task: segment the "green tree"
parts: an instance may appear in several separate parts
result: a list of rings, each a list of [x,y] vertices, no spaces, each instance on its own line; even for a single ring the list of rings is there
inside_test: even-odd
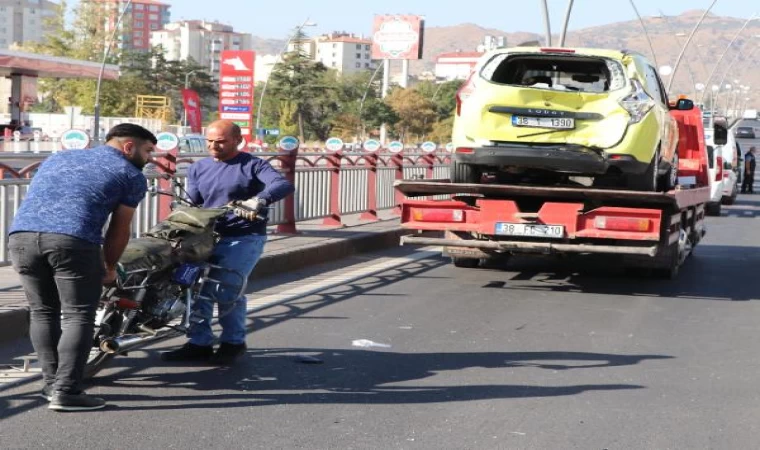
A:
[[[433,123],[436,121],[437,117],[435,106],[431,100],[421,95],[418,91],[412,89],[394,88],[385,100],[387,104],[394,110],[399,119],[393,128],[397,136],[403,141],[409,141],[413,139],[418,139],[431,131]]]

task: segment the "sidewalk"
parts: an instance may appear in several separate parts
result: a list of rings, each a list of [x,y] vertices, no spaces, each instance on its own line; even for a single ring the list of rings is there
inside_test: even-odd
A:
[[[252,277],[261,277],[294,270],[319,263],[335,260],[358,253],[367,252],[397,246],[401,235],[407,233],[399,227],[398,220],[387,213],[379,215],[383,220],[372,223],[360,223],[357,216],[344,216],[344,222],[348,225],[341,228],[329,228],[321,226],[319,221],[297,223],[298,235],[286,235],[270,234],[262,257],[253,273]],[[28,335],[29,314],[25,298],[16,272],[9,266],[0,267],[0,343]]]

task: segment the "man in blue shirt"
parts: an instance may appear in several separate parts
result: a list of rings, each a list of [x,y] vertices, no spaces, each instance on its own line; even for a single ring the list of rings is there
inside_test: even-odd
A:
[[[10,229],[9,248],[13,267],[19,274],[30,308],[31,317],[30,336],[41,365],[44,384],[42,395],[50,401],[49,409],[63,411],[91,410],[105,407],[105,400],[85,394],[79,389],[87,358],[92,347],[95,315],[101,293],[101,285],[111,283],[116,277],[116,265],[130,238],[132,217],[137,206],[147,192],[147,181],[141,170],[149,159],[157,140],[151,132],[137,125],[121,124],[110,130],[106,137],[106,144],[95,148],[58,152],[45,160],[34,177]],[[101,233],[110,214],[111,218],[104,239]]]
[[[242,201],[242,208],[230,213],[217,223],[216,230],[221,236],[211,259],[212,263],[238,273],[247,279],[261,256],[266,239],[267,207],[293,193],[295,187],[267,162],[250,154],[239,151],[238,147],[242,141],[241,129],[231,121],[219,120],[207,126],[206,139],[210,156],[194,163],[188,170],[188,196],[192,202],[207,208],[220,207],[234,201]],[[195,302],[194,315],[201,320],[189,330],[189,342],[179,349],[161,354],[163,359],[169,361],[212,361],[218,364],[231,364],[246,351],[246,300],[244,296],[238,296],[241,280],[230,271],[214,270],[209,276],[227,285],[207,285],[202,295],[218,301],[219,321],[222,328],[219,349],[214,353],[213,349],[214,335],[211,329],[213,304],[206,301]]]

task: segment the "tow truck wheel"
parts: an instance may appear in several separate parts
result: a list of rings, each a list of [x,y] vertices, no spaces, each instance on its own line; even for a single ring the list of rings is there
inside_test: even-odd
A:
[[[478,268],[480,264],[480,259],[474,258],[452,257],[452,262],[455,267],[462,268],[470,268],[468,269]]]
[[[451,172],[450,178],[452,183],[461,183],[476,184],[481,182],[482,174],[480,169],[476,166],[458,162],[453,160],[450,168]]]

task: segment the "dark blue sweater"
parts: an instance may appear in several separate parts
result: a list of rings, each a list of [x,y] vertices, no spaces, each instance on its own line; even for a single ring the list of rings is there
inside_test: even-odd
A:
[[[188,170],[188,195],[193,202],[204,207],[211,208],[225,205],[234,200],[245,200],[255,197],[265,200],[268,205],[283,199],[294,192],[295,187],[267,162],[248,153],[241,152],[232,159],[225,161],[216,161],[210,157],[202,159],[192,164]],[[237,217],[230,213],[218,222],[216,229],[222,236],[237,236],[253,234],[266,234],[266,221],[251,222]],[[262,217],[266,217],[267,210],[262,210]]]

